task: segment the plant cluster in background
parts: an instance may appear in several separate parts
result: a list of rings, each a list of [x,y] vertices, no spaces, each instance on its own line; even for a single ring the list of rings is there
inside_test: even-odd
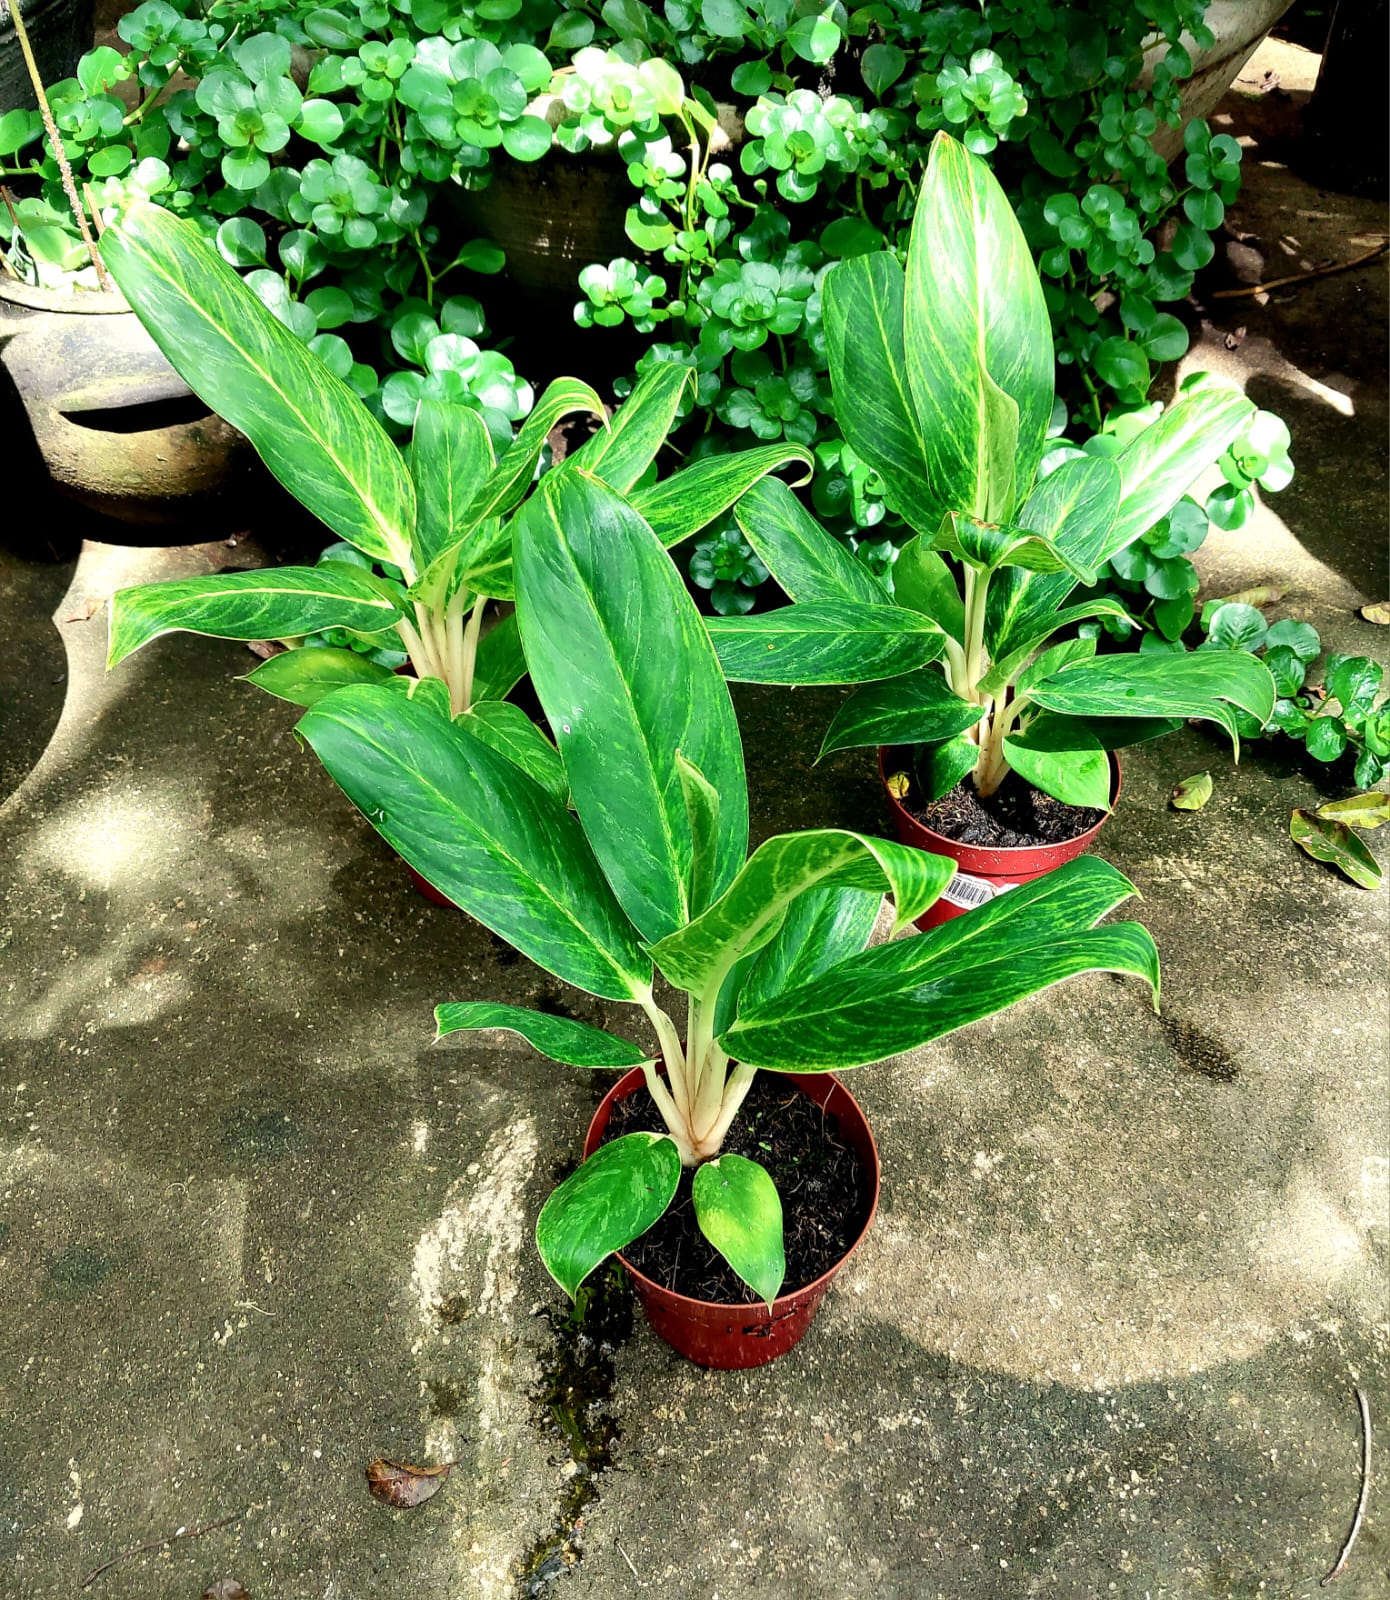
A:
[[[498,163],[593,151],[623,166],[634,188],[625,218],[632,255],[587,267],[576,284],[578,324],[595,331],[627,325],[657,340],[638,367],[680,361],[698,373],[684,444],[693,459],[756,442],[793,441],[816,453],[811,509],[885,577],[906,530],[886,513],[882,483],[841,437],[830,402],[819,284],[835,261],[886,247],[902,252],[929,139],[943,129],[994,164],[1040,266],[1075,430],[1119,437],[1146,400],[1156,367],[1187,350],[1187,330],[1164,306],[1185,296],[1239,183],[1240,146],[1195,120],[1171,166],[1154,152],[1153,136],[1178,125],[1178,88],[1193,66],[1183,36],[1207,45],[1206,0],[1104,0],[1084,6],[1013,0],[977,5],[878,0],[852,10],[830,0],[477,0],[341,0],[336,6],[254,0],[147,0],[118,24],[129,54],[97,48],[52,96],[68,152],[107,214],[135,191],[199,223],[262,297],[392,428],[405,429],[423,398],[465,403],[481,411],[499,449],[534,401],[474,292],[505,260],[458,219],[457,189],[485,187]],[[22,233],[38,277],[79,265],[36,114],[18,110],[0,120],[0,175],[19,188],[18,216],[0,215],[0,234]],[[1206,531],[1192,505],[1168,520],[1110,576],[1142,591],[1165,638],[1192,597],[1189,555]],[[747,610],[766,572],[731,523],[702,540],[690,570],[719,611]],[[1274,421],[1222,464],[1229,484],[1206,502],[1206,516],[1228,528],[1249,512],[1251,482],[1274,488],[1287,454]]]

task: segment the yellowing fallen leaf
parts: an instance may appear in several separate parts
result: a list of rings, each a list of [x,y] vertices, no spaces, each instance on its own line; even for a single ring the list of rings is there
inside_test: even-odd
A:
[[[1207,803],[1213,791],[1213,781],[1209,773],[1204,771],[1181,780],[1172,791],[1171,802],[1175,809],[1191,811],[1198,811]]]
[[[1382,869],[1361,838],[1341,822],[1324,819],[1306,810],[1298,809],[1293,812],[1290,821],[1290,836],[1309,856],[1334,866],[1355,884],[1366,889],[1376,889],[1382,881]]]
[[[1319,818],[1339,822],[1366,829],[1373,829],[1390,820],[1390,793],[1372,790],[1340,800],[1329,802],[1318,808],[1316,814]]]
[[[1390,625],[1390,600],[1366,605],[1359,610],[1362,618],[1370,622],[1381,625]]]

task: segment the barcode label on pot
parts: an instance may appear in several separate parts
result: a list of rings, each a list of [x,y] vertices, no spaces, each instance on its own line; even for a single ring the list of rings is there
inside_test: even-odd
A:
[[[1010,884],[996,884],[984,879],[957,872],[942,893],[941,898],[951,904],[964,909],[979,908],[1016,885]]]

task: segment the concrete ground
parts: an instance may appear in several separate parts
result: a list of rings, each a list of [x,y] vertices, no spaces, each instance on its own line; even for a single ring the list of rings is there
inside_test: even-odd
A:
[[[610,1344],[577,1335],[529,1240],[532,1222],[604,1084],[500,1041],[431,1046],[433,1003],[468,996],[564,1003],[591,1020],[612,1008],[561,990],[474,923],[416,898],[398,864],[293,737],[294,710],[233,681],[254,663],[242,647],[175,635],[104,674],[104,625],[83,607],[121,584],[258,559],[256,544],[149,550],[88,541],[75,561],[0,555],[0,712],[0,1534],[0,1597],[107,1596],[192,1600],[216,1579],[237,1579],[256,1600],[442,1600],[803,1597],[1313,1597],[1347,1536],[1361,1483],[1360,1387],[1381,1437],[1390,1414],[1387,1336],[1386,893],[1360,891],[1289,844],[1289,810],[1348,791],[1349,773],[1297,764],[1274,742],[1249,750],[1237,771],[1218,743],[1193,730],[1133,752],[1103,852],[1134,878],[1166,965],[1161,1018],[1135,985],[1097,976],[853,1079],[880,1141],[885,1178],[879,1220],[795,1353],[751,1374],[705,1373],[628,1321],[620,1287],[595,1296]],[[1385,593],[1386,262],[1257,298],[1213,301],[1195,359],[1224,361],[1292,422],[1299,478],[1248,530],[1203,551],[1212,593],[1268,580],[1338,648],[1387,657],[1386,636],[1355,613]],[[1313,190],[1274,160],[1298,93],[1279,107],[1232,98],[1222,111],[1253,138],[1233,270],[1264,278],[1353,253],[1386,224],[1382,207]],[[740,693],[758,829],[883,823],[867,762],[852,755],[809,766],[834,694]],[[459,1464],[427,1506],[395,1512],[369,1498],[362,1468],[380,1456]],[[1390,1593],[1383,1479],[1335,1593],[1350,1600]],[[1206,766],[1218,785],[1199,815],[1168,809],[1173,782]]]

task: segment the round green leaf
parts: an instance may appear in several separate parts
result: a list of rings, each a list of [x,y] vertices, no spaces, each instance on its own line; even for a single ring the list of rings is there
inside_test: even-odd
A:
[[[782,1206],[773,1181],[761,1164],[730,1152],[700,1166],[694,1175],[692,1192],[697,1221],[702,1232],[744,1282],[771,1307],[785,1278]]]
[[[1234,601],[1221,606],[1211,616],[1208,636],[1212,643],[1229,649],[1244,650],[1255,650],[1265,641],[1267,626],[1263,615],[1255,607]]]
[[[531,115],[523,115],[505,127],[502,133],[502,143],[507,153],[517,160],[527,162],[539,160],[550,148],[552,137],[551,128],[544,119]]]
[[[613,1251],[620,1250],[651,1227],[667,1209],[678,1185],[681,1163],[673,1140],[663,1135],[642,1132],[625,1135],[603,1146],[547,1198],[536,1224],[537,1247],[545,1267],[572,1299],[587,1274]]]
[[[867,87],[877,97],[881,97],[884,91],[900,78],[907,64],[906,53],[896,45],[878,42],[865,50],[861,63],[861,74]]]
[[[244,268],[266,266],[266,236],[259,224],[246,217],[234,217],[226,220],[219,226],[216,237],[217,246],[223,257],[234,266]]]

